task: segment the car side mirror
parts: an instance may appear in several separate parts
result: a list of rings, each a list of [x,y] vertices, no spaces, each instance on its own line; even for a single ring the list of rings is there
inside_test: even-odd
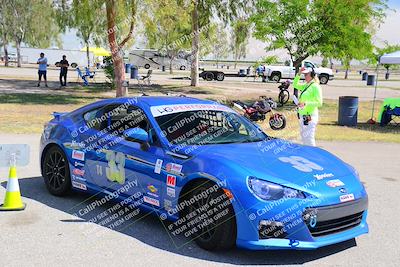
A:
[[[123,132],[123,135],[127,141],[136,142],[141,144],[141,149],[146,150],[149,148],[149,136],[147,132],[141,128],[137,127],[135,128],[128,129]]]

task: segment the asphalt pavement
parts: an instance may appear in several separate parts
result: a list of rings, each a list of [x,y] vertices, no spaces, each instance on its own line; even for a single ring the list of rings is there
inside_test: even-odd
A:
[[[112,229],[102,226],[98,223],[88,221],[87,217],[73,214],[86,206],[88,201],[93,200],[88,194],[73,194],[64,198],[52,196],[47,192],[40,174],[38,154],[39,135],[14,135],[0,134],[0,143],[29,143],[31,148],[31,161],[29,166],[18,168],[19,181],[23,200],[27,205],[26,210],[17,212],[0,212],[0,266],[7,266],[124,266],[203,266],[226,265],[294,265],[303,264],[307,266],[398,266],[400,262],[400,234],[399,229],[400,213],[398,201],[400,200],[400,144],[365,142],[317,142],[321,147],[335,154],[356,168],[369,193],[369,218],[370,233],[353,240],[312,251],[249,251],[238,249],[222,252],[210,252],[202,250],[193,243],[184,239],[174,242],[158,218],[152,215],[144,214],[140,220]],[[0,167],[0,203],[4,197],[8,170]],[[111,206],[100,206],[94,212],[99,215]]]

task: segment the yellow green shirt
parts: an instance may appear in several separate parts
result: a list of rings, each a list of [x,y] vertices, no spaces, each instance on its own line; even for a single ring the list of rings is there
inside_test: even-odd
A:
[[[299,90],[300,92],[299,102],[305,103],[305,105],[303,109],[299,109],[299,111],[298,111],[300,115],[311,115],[315,114],[318,110],[318,107],[321,107],[323,103],[322,95],[322,91],[320,85],[314,81],[313,81],[309,83],[300,83],[300,76],[299,74],[295,76],[293,83],[294,88]]]

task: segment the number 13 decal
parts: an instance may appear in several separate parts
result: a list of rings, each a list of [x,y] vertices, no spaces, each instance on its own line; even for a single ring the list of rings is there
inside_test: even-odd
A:
[[[293,165],[291,166],[303,172],[311,172],[314,170],[319,170],[319,171],[323,170],[323,167],[309,160],[299,156],[292,156],[288,157],[279,157],[278,159],[283,162],[288,163]]]

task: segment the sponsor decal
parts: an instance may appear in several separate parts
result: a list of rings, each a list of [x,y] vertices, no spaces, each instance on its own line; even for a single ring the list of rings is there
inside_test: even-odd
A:
[[[159,190],[153,185],[148,185],[147,187],[150,192],[155,193]]]
[[[177,174],[180,174],[182,170],[182,165],[173,163],[168,163],[166,166],[166,171],[169,172]]]
[[[159,159],[157,159],[156,162],[154,170],[154,173],[160,174],[161,172],[161,171],[163,160]]]
[[[169,211],[170,210],[172,209],[172,201],[168,200],[169,199],[164,199],[164,206],[165,210]]]
[[[195,111],[206,110],[221,111],[233,113],[235,113],[233,110],[225,106],[217,104],[177,104],[173,105],[168,105],[152,106],[151,108],[151,112],[154,117],[157,117],[169,114],[171,114],[188,111]]]
[[[74,181],[72,181],[72,186],[79,189],[83,190],[87,190],[87,188],[85,184]]]
[[[176,185],[176,176],[172,175],[167,175],[167,186],[175,187]]]
[[[84,176],[85,171],[80,169],[74,168],[73,170],[73,174],[76,175],[80,176]]]
[[[153,185],[148,185],[147,188],[150,192],[147,192],[147,194],[156,198],[160,197],[159,196],[157,193],[158,189]]]
[[[341,180],[337,179],[333,180],[330,180],[325,183],[328,185],[328,186],[333,188],[343,186],[345,185]]]
[[[354,196],[354,194],[348,194],[340,196],[340,202],[346,202],[351,201],[355,199]]]
[[[85,153],[82,151],[77,150],[73,150],[72,153],[72,158],[77,160],[84,161],[85,159]]]
[[[72,174],[72,178],[73,180],[84,181],[84,182],[87,180],[82,177],[78,176]]]
[[[326,173],[322,174],[315,174],[314,177],[315,178],[318,180],[321,180],[325,178],[329,178],[335,176],[331,173]]]
[[[86,166],[82,163],[80,162],[76,162],[75,160],[74,165],[75,167],[79,167],[78,166],[82,167]]]
[[[160,206],[159,200],[146,196],[143,197],[144,202],[158,207]]]
[[[167,187],[167,195],[170,197],[175,198],[176,194],[175,193],[175,189],[170,187]]]

